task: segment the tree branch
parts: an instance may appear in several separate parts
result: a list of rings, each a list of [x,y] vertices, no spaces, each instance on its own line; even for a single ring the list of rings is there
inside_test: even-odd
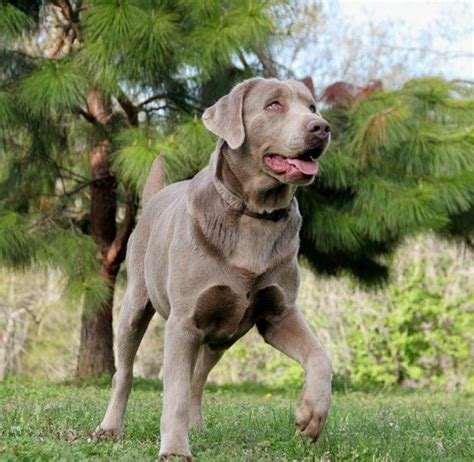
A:
[[[455,79],[450,81],[453,83],[462,83],[470,85],[474,85],[474,80],[462,79]]]
[[[84,181],[89,181],[89,178],[80,175],[66,167],[63,166],[57,163],[57,161],[49,155],[45,153],[45,156],[48,160],[49,162],[53,163],[55,168],[59,170],[62,170],[76,177],[75,181],[79,180]],[[71,179],[75,179],[73,178],[68,178]]]
[[[93,124],[98,124],[98,122],[92,114],[82,108],[78,107],[80,108],[77,108],[76,112],[81,115],[84,119]]]
[[[66,34],[64,31],[63,35],[64,34],[59,41],[57,45],[51,53],[49,53],[48,58],[53,59],[57,58],[59,55],[64,46],[65,42]]]
[[[136,215],[138,208],[138,201],[135,195],[129,192],[126,206],[125,217],[121,226],[114,240],[107,250],[106,257],[106,262],[108,266],[113,267],[119,266],[125,258],[127,242],[136,224]]]
[[[385,49],[391,51],[399,51],[416,52],[426,54],[431,54],[446,58],[446,59],[465,58],[463,57],[472,58],[474,55],[473,53],[456,51],[446,50],[440,50],[432,48],[426,47],[411,47],[395,46],[387,44],[381,44],[381,49]]]
[[[250,70],[251,68],[246,59],[241,49],[240,48],[237,50],[237,54],[245,70]]]
[[[49,213],[31,224],[28,228],[28,231],[33,232],[51,219],[60,212],[66,209],[66,199],[63,199],[59,205]]]
[[[86,188],[97,181],[100,181],[100,179],[94,179],[96,180],[92,180],[85,182],[81,183],[74,188],[68,191],[64,190],[64,195],[68,198]]]
[[[168,95],[166,94],[156,94],[146,99],[140,103],[135,107],[140,108],[158,99],[166,99]]]
[[[32,224],[29,228],[30,232],[36,229],[44,223],[48,221],[57,214],[62,211],[66,209],[67,203],[70,198],[79,192],[93,184],[99,183],[104,180],[108,180],[115,177],[112,175],[106,175],[106,176],[97,178],[80,183],[75,187],[68,191],[66,189],[63,182],[63,194],[55,196],[61,199],[59,204],[56,208],[46,215],[42,217],[37,221]]]
[[[67,0],[52,0],[52,3],[56,6],[60,8],[63,15],[69,22],[69,26],[73,33],[70,39],[71,44],[77,39],[78,41],[82,41],[82,35],[78,26],[79,20],[79,15],[77,11],[74,11],[69,1]],[[68,36],[69,30],[66,30],[64,35]]]
[[[129,121],[130,126],[134,127],[138,127],[139,123],[138,122],[138,108],[130,100],[125,93],[121,92],[116,98],[118,102],[122,108],[127,117],[128,123]]]
[[[264,72],[264,76],[268,78],[269,77],[278,78],[278,74],[274,63],[272,59],[263,52],[263,51],[255,49],[254,52],[261,63],[263,67]]]
[[[169,104],[165,104],[161,106],[152,106],[148,108],[144,109],[144,112],[149,113],[154,112],[165,109],[171,106]]]

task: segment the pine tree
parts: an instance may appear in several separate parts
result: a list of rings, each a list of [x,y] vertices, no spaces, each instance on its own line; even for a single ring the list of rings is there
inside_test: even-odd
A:
[[[199,117],[203,109],[228,91],[234,83],[254,74],[275,74],[266,51],[275,26],[274,7],[285,8],[285,4],[245,1],[113,1],[75,2],[61,1],[0,3],[0,128],[2,132],[0,188],[0,263],[15,266],[43,264],[60,266],[67,276],[66,293],[85,301],[78,375],[93,375],[113,370],[111,311],[114,284],[138,208],[138,196],[154,157],[163,152],[169,182],[191,177],[206,164],[216,139],[204,129]],[[316,271],[332,274],[347,271],[370,284],[387,278],[391,254],[407,235],[431,230],[449,238],[459,238],[471,246],[474,221],[474,101],[471,87],[438,79],[411,80],[399,91],[379,91],[344,108],[329,108],[323,113],[333,126],[333,143],[321,162],[321,172],[313,186],[297,191],[304,220],[301,235],[301,254]],[[59,27],[44,31],[46,19]],[[40,44],[27,36],[42,36]]]
[[[364,99],[357,99],[347,107],[325,111],[325,116],[335,129],[333,142],[327,154],[321,161],[321,175],[311,187],[299,190],[299,199],[305,219],[301,235],[301,252],[316,271],[332,274],[348,271],[366,283],[381,283],[387,278],[391,255],[404,238],[422,232],[434,232],[445,238],[462,240],[468,246],[473,246],[474,216],[474,90],[471,85],[458,82],[449,82],[436,78],[424,78],[409,81],[398,91],[378,91]]]
[[[264,47],[275,30],[275,1],[257,2],[250,0],[177,0],[58,0],[12,1],[0,0],[0,210],[0,262],[7,266],[53,265],[61,268],[67,277],[66,292],[73,304],[82,299],[83,309],[77,376],[84,377],[114,372],[112,317],[112,304],[116,279],[125,254],[127,241],[136,221],[139,191],[150,162],[174,139],[186,138],[185,146],[194,146],[195,152],[170,152],[169,173],[171,179],[194,172],[207,161],[209,135],[202,136],[202,126],[193,118],[213,99],[215,92],[257,72],[256,59],[251,67],[247,62],[259,47]]]

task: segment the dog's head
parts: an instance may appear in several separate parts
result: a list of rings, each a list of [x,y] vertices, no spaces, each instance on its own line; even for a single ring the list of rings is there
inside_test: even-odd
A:
[[[254,78],[237,85],[233,90],[204,112],[203,119],[205,126],[212,132],[225,140],[228,146],[239,155],[247,157],[241,161],[253,163],[251,167],[281,183],[303,185],[311,183],[320,169],[317,160],[324,152],[330,142],[330,126],[319,114],[312,94],[304,84],[298,81]]]

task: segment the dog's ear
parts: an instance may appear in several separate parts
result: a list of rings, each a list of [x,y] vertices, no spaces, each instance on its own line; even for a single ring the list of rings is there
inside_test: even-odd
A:
[[[216,135],[225,140],[231,149],[237,149],[243,144],[245,137],[245,129],[243,121],[243,103],[245,95],[249,89],[259,78],[247,80],[235,86],[230,93],[222,97],[212,106],[206,109],[203,114],[203,122],[206,128]]]

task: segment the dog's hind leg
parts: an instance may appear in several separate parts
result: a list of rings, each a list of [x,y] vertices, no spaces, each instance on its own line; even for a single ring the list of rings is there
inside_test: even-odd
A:
[[[203,390],[210,372],[224,354],[225,350],[212,350],[208,345],[203,344],[200,348],[195,368],[193,375],[191,391],[191,401],[190,424],[192,426],[199,426],[203,424],[202,407],[202,398]]]
[[[148,299],[145,286],[129,282],[119,317],[116,342],[117,364],[117,370],[113,376],[112,387],[112,395],[104,419],[94,434],[99,437],[104,434],[112,436],[121,436],[124,415],[133,380],[133,365],[137,350],[150,321],[155,311]]]

